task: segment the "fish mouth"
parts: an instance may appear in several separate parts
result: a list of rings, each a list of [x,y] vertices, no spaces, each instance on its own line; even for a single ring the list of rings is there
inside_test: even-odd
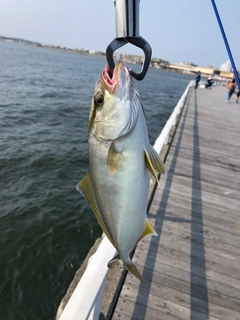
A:
[[[105,87],[111,94],[115,93],[119,86],[125,86],[130,83],[131,76],[129,70],[126,66],[121,60],[120,62],[118,62],[113,71],[113,73],[109,65],[106,66],[102,73],[102,78],[104,82],[105,86]]]

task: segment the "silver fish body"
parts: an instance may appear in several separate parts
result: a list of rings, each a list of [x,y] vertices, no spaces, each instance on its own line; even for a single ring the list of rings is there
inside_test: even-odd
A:
[[[112,75],[109,66],[105,68],[95,88],[90,116],[89,131],[89,172],[80,182],[77,187],[87,199],[103,230],[118,252],[118,256],[109,262],[108,266],[111,267],[123,265],[126,269],[130,271],[142,281],[142,277],[130,259],[129,254],[141,238],[148,234],[156,234],[147,217],[146,211],[147,205],[151,172],[157,180],[156,172],[165,173],[165,167],[159,156],[149,143],[144,113],[141,101],[128,68],[122,62],[118,62]]]

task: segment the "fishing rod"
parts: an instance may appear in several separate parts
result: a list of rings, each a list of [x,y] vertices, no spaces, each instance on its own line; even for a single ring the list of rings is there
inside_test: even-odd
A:
[[[227,38],[225,34],[224,30],[219,14],[214,0],[211,0],[215,13],[220,29],[228,54],[234,73],[236,81],[237,81],[238,87],[240,90],[240,81],[238,72],[236,68],[232,54],[228,43]]]
[[[140,0],[114,0],[115,11],[116,25],[116,37],[109,45],[106,50],[106,57],[111,70],[113,70],[115,66],[113,55],[114,51],[118,49],[128,43],[130,43],[142,49],[144,53],[144,60],[141,71],[137,73],[131,69],[130,71],[133,77],[137,80],[142,80],[145,76],[149,66],[151,59],[152,51],[150,46],[146,40],[139,35],[139,6]]]

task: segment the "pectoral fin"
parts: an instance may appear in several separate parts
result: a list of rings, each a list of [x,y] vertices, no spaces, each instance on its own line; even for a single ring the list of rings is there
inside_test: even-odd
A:
[[[162,174],[164,174],[166,171],[165,166],[162,160],[159,155],[153,147],[149,145],[150,146],[146,149],[144,149],[145,158],[146,162],[146,165],[151,174],[153,175],[156,181],[158,181],[158,177],[156,171]]]
[[[112,143],[111,147],[109,149],[107,163],[108,167],[108,171],[109,175],[114,175],[117,171],[119,167],[120,163],[120,161],[121,153],[117,152],[114,147],[114,143]]]
[[[113,246],[116,247],[112,238],[110,234],[107,229],[99,209],[95,198],[90,179],[89,174],[86,174],[76,187],[77,191],[79,191],[87,200],[91,208],[97,219],[99,224]]]

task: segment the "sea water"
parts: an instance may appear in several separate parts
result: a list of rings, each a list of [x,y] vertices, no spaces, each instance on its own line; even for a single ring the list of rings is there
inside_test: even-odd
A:
[[[91,247],[102,232],[87,203],[76,190],[75,186],[88,170],[87,138],[89,110],[95,83],[106,64],[105,58],[98,58],[3,41],[0,41],[0,222],[0,320],[48,320],[55,319],[57,309],[77,270],[81,265]],[[144,80],[136,83],[144,105],[150,141],[153,144],[190,80],[190,76],[150,68]]]

